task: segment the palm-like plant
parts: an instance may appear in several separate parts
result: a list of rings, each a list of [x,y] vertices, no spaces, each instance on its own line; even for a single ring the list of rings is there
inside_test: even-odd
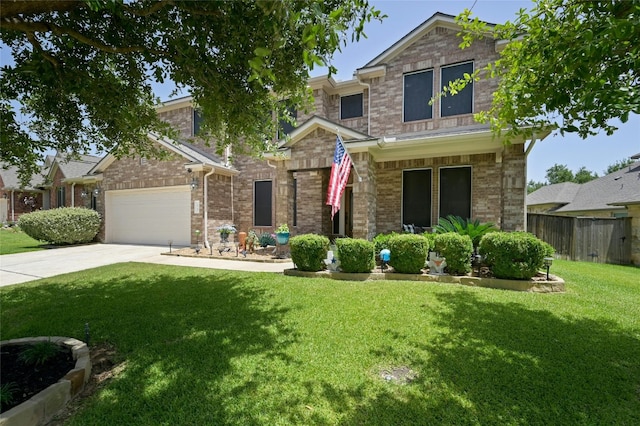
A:
[[[479,220],[465,219],[459,216],[449,215],[445,218],[439,218],[439,224],[434,227],[436,233],[446,233],[451,232],[458,233],[462,235],[468,235],[472,240],[474,251],[476,250],[482,237],[487,233],[497,231],[496,225],[490,222],[484,223],[480,223]]]

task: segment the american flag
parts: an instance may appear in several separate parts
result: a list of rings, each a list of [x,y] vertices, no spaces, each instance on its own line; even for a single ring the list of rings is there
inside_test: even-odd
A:
[[[328,189],[327,200],[326,204],[332,206],[331,213],[332,221],[334,216],[340,209],[340,204],[342,195],[346,187],[349,176],[352,163],[350,156],[347,154],[342,141],[338,134],[336,138],[336,143]]]

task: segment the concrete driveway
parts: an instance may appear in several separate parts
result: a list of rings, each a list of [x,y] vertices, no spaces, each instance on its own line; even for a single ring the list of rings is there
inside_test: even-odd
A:
[[[32,252],[6,255],[0,256],[0,286],[16,284],[53,276],[121,262],[139,262],[220,269],[263,272],[281,272],[285,269],[294,267],[292,263],[263,263],[243,261],[192,258],[160,255],[167,251],[167,247],[156,246],[107,244],[94,244],[81,246],[64,247]]]

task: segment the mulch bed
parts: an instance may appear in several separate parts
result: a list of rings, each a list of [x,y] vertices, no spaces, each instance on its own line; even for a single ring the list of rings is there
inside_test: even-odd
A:
[[[56,382],[62,378],[76,366],[70,348],[60,347],[60,351],[40,366],[28,365],[19,359],[20,353],[31,345],[5,345],[0,348],[0,371],[2,371],[2,386],[13,382],[14,386],[11,402],[1,403],[1,412],[5,412],[27,400]]]

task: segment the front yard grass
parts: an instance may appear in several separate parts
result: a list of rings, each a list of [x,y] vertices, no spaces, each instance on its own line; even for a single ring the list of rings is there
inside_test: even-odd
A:
[[[18,253],[41,250],[43,249],[43,243],[30,237],[26,234],[16,227],[12,227],[8,228],[0,228],[0,255]]]
[[[631,267],[555,261],[551,272],[566,279],[566,294],[539,294],[464,287],[458,285],[400,281],[352,282],[299,278],[263,273],[245,273],[131,263],[114,265],[0,289],[0,333],[3,339],[28,336],[61,335],[84,339],[84,323],[90,323],[92,343],[109,342],[115,346],[126,368],[89,399],[70,421],[70,425],[247,424],[259,425],[294,424],[386,425],[411,424],[640,424],[640,269]],[[405,366],[416,375],[407,385],[384,379],[386,372]]]

